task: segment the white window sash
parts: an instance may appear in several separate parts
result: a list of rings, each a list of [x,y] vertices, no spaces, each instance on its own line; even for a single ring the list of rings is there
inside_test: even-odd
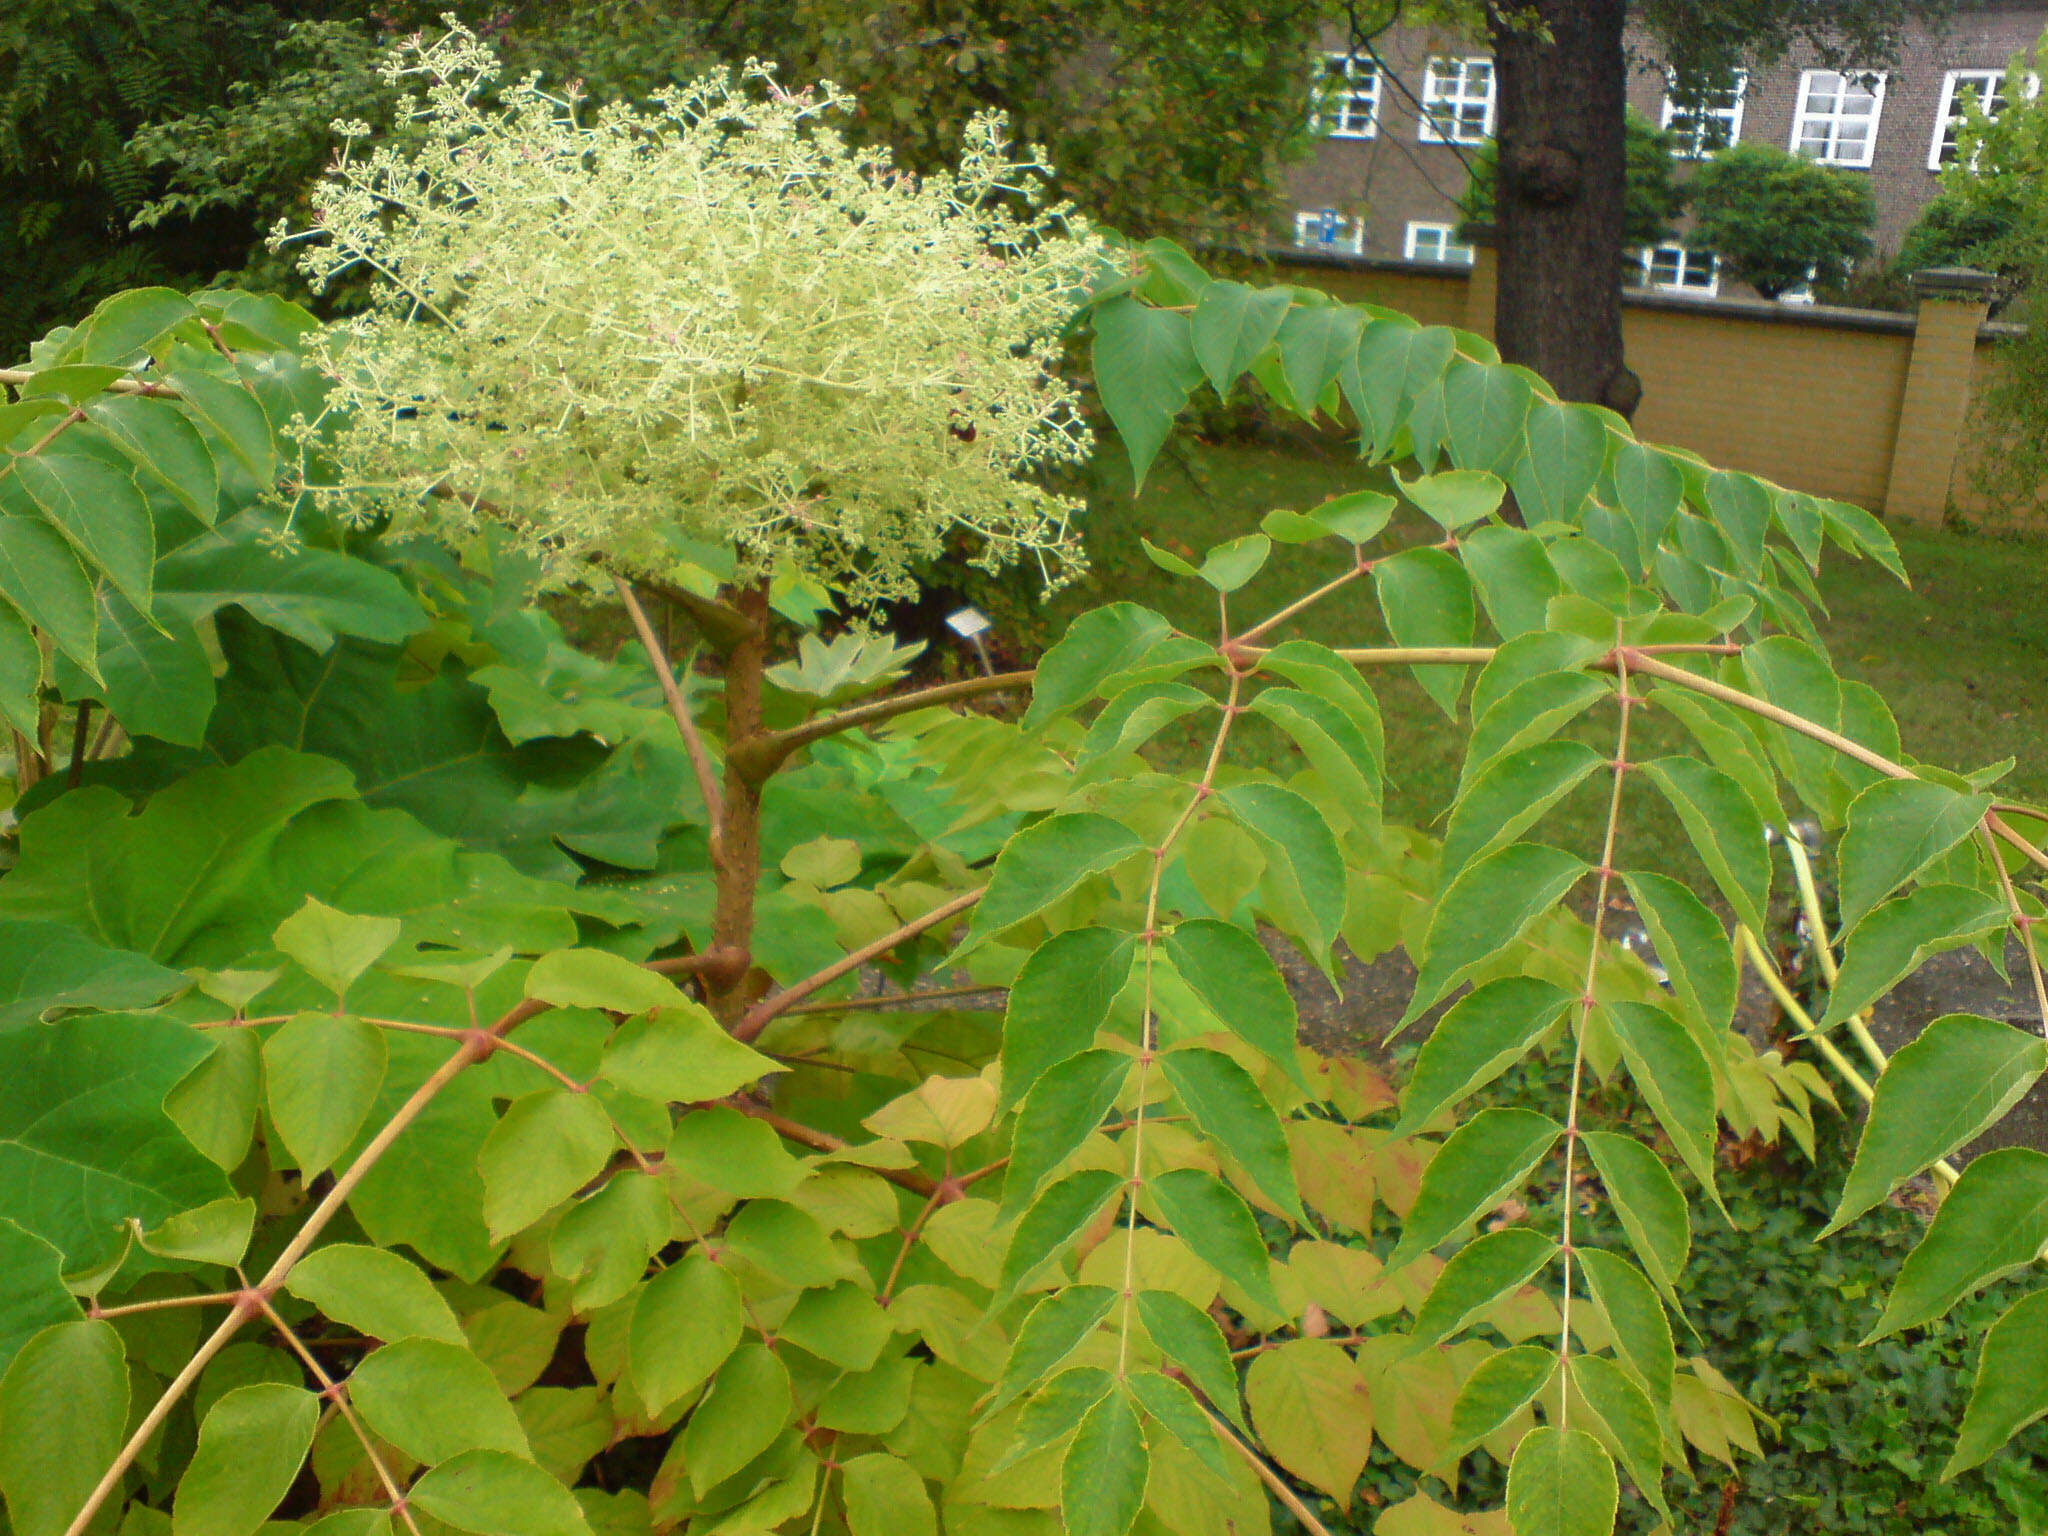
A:
[[[1473,266],[1475,259],[1473,248],[1456,242],[1454,226],[1443,223],[1412,221],[1406,225],[1403,250],[1404,259],[1440,265]],[[1424,245],[1431,247],[1429,254],[1424,254]]]
[[[1672,96],[1676,81],[1674,72],[1667,71],[1660,127],[1669,131],[1678,122],[1683,141],[1673,148],[1677,158],[1703,159],[1712,152],[1705,147],[1706,125],[1710,120],[1721,119],[1727,122],[1727,137],[1724,148],[1740,144],[1749,75],[1748,70],[1738,69],[1732,72],[1732,100],[1729,108],[1701,108],[1688,111],[1679,107]]]
[[[1789,149],[1797,155],[1809,136],[1809,124],[1821,125],[1820,153],[1810,156],[1821,163],[1850,168],[1869,168],[1873,161],[1888,79],[1887,72],[1808,70],[1802,72]],[[1867,132],[1861,140],[1859,158],[1843,154],[1843,128],[1849,123],[1867,124]],[[1844,112],[1849,90],[1867,83],[1870,93],[1868,114]],[[1833,106],[1823,111],[1810,107],[1818,85],[1824,89],[1832,83]]]
[[[1324,68],[1317,87],[1323,92],[1329,110],[1317,112],[1314,120],[1319,127],[1328,122],[1326,133],[1333,138],[1368,140],[1377,137],[1381,97],[1380,73],[1376,64],[1357,59],[1355,55],[1331,52],[1323,55]],[[1361,123],[1358,109],[1362,98],[1364,109]]]
[[[1362,221],[1344,218],[1334,210],[1305,209],[1297,211],[1295,218],[1295,243],[1297,247],[1312,250],[1340,250],[1355,254],[1363,254],[1364,232]],[[1333,213],[1342,232],[1335,240],[1322,239],[1321,235]]]
[[[1464,57],[1434,57],[1426,61],[1418,132],[1420,143],[1476,144],[1494,136],[1497,78],[1490,56]],[[1483,95],[1468,94],[1466,87],[1473,64],[1486,66],[1486,87]],[[1481,108],[1481,127],[1476,137],[1467,131],[1464,111],[1473,106]],[[1444,128],[1439,128],[1431,109],[1442,108],[1447,112]]]
[[[1997,102],[2004,85],[2007,71],[2003,69],[1973,68],[1950,70],[1945,74],[1940,104],[1935,118],[1928,159],[1928,170],[1940,171],[1946,163],[1943,153],[1954,130],[1960,126],[1961,116],[1959,99],[1964,90],[1977,91],[1981,106]],[[2028,100],[2038,97],[2040,82],[2038,74],[2029,71],[2024,79]],[[1990,115],[1994,118],[1998,115],[1994,110]]]

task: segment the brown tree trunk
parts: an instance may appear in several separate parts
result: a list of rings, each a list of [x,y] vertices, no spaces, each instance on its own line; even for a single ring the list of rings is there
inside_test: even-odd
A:
[[[1489,25],[1496,63],[1498,170],[1496,201],[1498,280],[1495,339],[1505,360],[1532,368],[1547,379],[1563,399],[1599,403],[1630,416],[1640,395],[1640,383],[1624,363],[1620,304],[1625,213],[1625,122],[1627,69],[1623,38],[1626,0],[1517,0],[1489,5]]]

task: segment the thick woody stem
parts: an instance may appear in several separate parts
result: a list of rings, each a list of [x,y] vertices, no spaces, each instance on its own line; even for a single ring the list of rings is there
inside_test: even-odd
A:
[[[760,582],[738,593],[736,607],[749,621],[751,631],[728,651],[724,684],[727,726],[725,780],[714,869],[715,892],[710,951],[733,957],[736,963],[701,973],[708,1007],[729,1031],[738,1026],[747,1008],[746,987],[751,964],[756,892],[760,874],[761,789],[771,769],[755,772],[751,759],[765,735],[762,724],[762,689],[767,660],[769,613],[767,583]]]

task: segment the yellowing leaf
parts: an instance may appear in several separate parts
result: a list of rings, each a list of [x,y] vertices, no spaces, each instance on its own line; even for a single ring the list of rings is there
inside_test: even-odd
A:
[[[994,1085],[982,1077],[954,1078],[933,1076],[925,1078],[917,1087],[871,1114],[861,1123],[878,1136],[954,1148],[983,1132],[994,1118],[998,1096]]]
[[[1329,1495],[1348,1511],[1354,1489],[1369,1456],[1373,1435],[1373,1404],[1363,1371],[1338,1344],[1300,1338],[1262,1352],[1253,1362],[1246,1377],[1245,1394],[1260,1441],[1284,1468]]]

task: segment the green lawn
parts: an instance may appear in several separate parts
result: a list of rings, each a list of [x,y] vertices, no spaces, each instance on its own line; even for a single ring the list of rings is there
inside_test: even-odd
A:
[[[2048,799],[2048,794],[2048,571],[2048,545],[1985,536],[1895,529],[1915,585],[1910,591],[1876,565],[1857,562],[1829,547],[1820,584],[1831,610],[1821,627],[1840,670],[1876,686],[1891,703],[1908,751],[1951,767],[1975,767],[2010,756],[2019,759],[2004,788],[2018,799]],[[1098,458],[1086,534],[1093,567],[1087,579],[1054,598],[1044,617],[1051,634],[1082,608],[1119,597],[1144,602],[1198,633],[1214,633],[1216,603],[1205,587],[1165,575],[1144,558],[1138,536],[1188,555],[1249,530],[1273,507],[1309,507],[1338,492],[1385,481],[1345,451],[1308,442],[1281,448],[1207,445],[1179,438],[1161,455],[1140,497],[1132,498],[1127,465],[1113,446]],[[1386,713],[1390,769],[1389,810],[1405,820],[1428,822],[1441,808],[1457,772],[1465,729],[1448,722],[1403,669],[1373,675]],[[1239,629],[1344,568],[1348,556],[1336,547],[1280,546],[1264,572],[1230,601]],[[1289,631],[1335,645],[1387,644],[1369,584],[1361,582],[1327,598]],[[1593,782],[1541,834],[1569,847],[1596,841],[1605,788]],[[1254,719],[1241,746],[1244,754],[1284,767],[1293,749]],[[1659,805],[1642,805],[1630,823],[1654,845],[1680,845],[1676,823],[1664,825]],[[1683,749],[1677,729],[1651,715],[1638,720],[1646,753]],[[1389,534],[1392,543],[1421,539],[1430,527],[1418,515]],[[1611,732],[1611,717],[1582,720],[1589,741]]]

